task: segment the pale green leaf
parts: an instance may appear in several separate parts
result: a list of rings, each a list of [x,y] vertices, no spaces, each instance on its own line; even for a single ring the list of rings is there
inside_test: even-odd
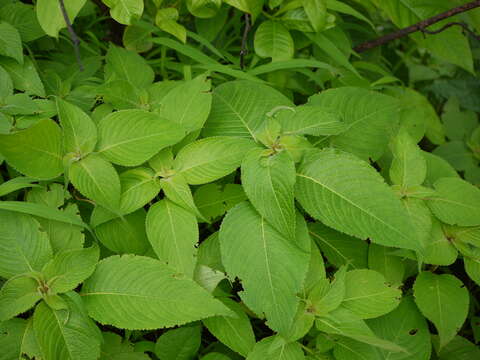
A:
[[[209,115],[212,101],[211,84],[206,74],[199,76],[192,80],[183,83],[169,91],[160,104],[159,115],[181,126],[188,132],[194,131],[202,128]]]
[[[179,206],[166,199],[158,202],[149,209],[146,221],[146,228],[148,239],[159,259],[177,272],[191,278],[196,264],[196,244],[198,243],[199,235],[198,226],[195,215]]]
[[[41,299],[42,296],[38,290],[39,284],[35,279],[25,276],[18,277],[14,277],[7,281],[0,290],[0,322],[10,319],[17,315],[26,311],[33,307],[37,301]]]
[[[464,257],[464,267],[466,272],[471,279],[478,285],[480,285],[480,258],[472,258]]]
[[[133,21],[138,20],[141,16],[143,12],[144,8],[144,0],[102,0],[104,4],[110,8],[110,14],[112,18],[121,24],[130,25]]]
[[[28,188],[32,187],[32,188],[41,186],[37,184],[33,184],[33,182],[37,180],[36,179],[25,177],[15,177],[1,184],[0,185],[0,197],[11,193],[21,189]]]
[[[0,67],[0,99],[3,103],[4,102],[6,98],[12,95],[13,95],[13,82],[10,76],[6,70],[1,66]]]
[[[214,181],[227,175],[239,167],[245,155],[248,151],[257,146],[254,142],[248,139],[222,136],[224,137],[212,137],[199,140],[189,144],[180,150],[174,162],[174,170],[183,175],[187,183],[195,185],[202,184]]]
[[[307,15],[314,30],[318,32],[324,29],[326,25],[327,17],[327,5],[328,1],[324,0],[303,0],[303,7]]]
[[[197,352],[201,343],[201,326],[197,324],[198,325],[185,326],[165,332],[159,337],[155,345],[155,353],[161,360],[188,360],[193,358]]]
[[[103,342],[101,350],[101,355],[100,360],[111,360],[115,359],[124,360],[151,360],[150,356],[141,352],[136,352],[133,346],[129,341],[125,341],[121,336],[111,332],[102,332],[103,338]]]
[[[331,145],[354,154],[366,160],[370,158],[377,161],[387,148],[391,131],[397,124],[400,105],[395,98],[372,91],[360,88],[350,87],[343,87],[335,89],[331,89],[324,91],[309,98],[309,105],[316,105],[339,114],[345,122],[347,129],[342,133],[330,138]]]
[[[29,95],[35,95],[43,97],[46,95],[44,86],[35,67],[33,62],[27,56],[24,59],[23,65],[18,63],[14,60],[9,58],[0,58],[0,65],[9,73],[15,89],[22,91]]]
[[[184,177],[180,174],[176,174],[173,176],[164,178],[160,180],[160,184],[163,191],[167,199],[189,211],[196,215],[200,219],[204,219],[203,216],[196,207],[194,201],[193,196],[191,190]]]
[[[0,55],[6,56],[15,59],[18,63],[23,64],[23,54],[22,43],[20,35],[16,28],[7,22],[0,21]]]
[[[184,26],[177,22],[179,15],[179,13],[177,9],[173,7],[167,7],[158,9],[155,19],[155,23],[161,30],[166,32],[174,36],[178,39],[183,43],[186,43],[187,32]]]
[[[293,160],[285,150],[278,153],[270,155],[261,149],[253,149],[244,159],[241,167],[242,173],[241,177],[243,187],[250,201],[255,208],[275,229],[288,238],[295,239],[295,213],[294,190],[296,178],[295,165]]]
[[[144,167],[138,167],[136,168],[127,170],[119,175],[121,187],[120,210],[122,214],[128,214],[141,208],[152,200],[160,191],[160,183],[155,177],[154,173],[151,169]]]
[[[347,272],[345,282],[345,296],[341,305],[348,309],[354,314],[360,318],[365,319],[375,318],[388,313],[396,308],[400,301],[402,293],[399,289],[387,284],[383,275],[373,270],[365,269],[360,269]]]
[[[264,359],[273,360],[304,360],[305,358],[302,348],[299,343],[295,342],[288,343],[281,339],[276,336],[272,336],[263,339],[255,344],[254,348],[248,355],[246,359],[249,360],[266,360]]]
[[[53,179],[58,176],[63,172],[62,154],[62,147],[61,128],[52,120],[46,119],[38,122],[27,129],[13,133],[4,135],[0,134],[0,152],[9,164],[20,172],[30,177],[45,180]]]
[[[176,125],[154,113],[150,113],[142,110],[124,110],[110,114],[99,122],[99,142],[97,147],[97,151],[105,156],[107,159],[116,164],[126,166],[137,166],[145,162],[162,149],[178,142],[184,137],[185,133],[180,126]]]
[[[391,255],[393,249],[387,247],[374,244],[370,244],[368,249],[368,265],[369,269],[374,270],[383,275],[388,283],[394,285],[400,285],[403,281],[406,269],[405,268],[405,264],[403,260],[397,256]]]
[[[346,267],[344,266],[335,273],[333,281],[331,282],[325,278],[317,282],[308,295],[308,299],[311,310],[316,316],[321,316],[325,315],[339,307],[345,297],[346,287],[345,279],[346,275]]]
[[[223,84],[215,88],[213,95],[211,112],[203,130],[204,136],[213,136],[224,135],[231,136],[252,137],[255,139],[254,133],[260,127],[264,120],[267,113],[280,106],[292,106],[292,102],[280,92],[268,86],[253,82],[247,81],[231,81]]]
[[[404,189],[423,184],[427,173],[427,164],[420,149],[409,134],[405,131],[400,131],[394,139],[393,138],[391,149],[393,154],[393,158],[389,174],[393,184],[400,185]]]
[[[444,231],[441,222],[435,218],[432,217],[432,225],[430,233],[426,240],[425,254],[423,261],[428,264],[440,265],[447,266],[453,264],[457,258],[458,252],[454,245],[450,241]]]
[[[297,295],[308,270],[310,255],[310,241],[305,222],[297,213],[296,234],[295,242],[278,232],[262,218],[248,202],[243,202],[228,212],[222,223],[220,231],[220,240],[223,265],[231,278],[237,277],[241,279],[244,291],[240,295],[246,305],[258,314],[265,313],[269,327],[282,334],[288,332],[295,316],[299,302]]]
[[[60,123],[63,129],[63,135],[64,153],[73,153],[78,157],[88,154],[94,150],[97,140],[97,129],[95,124],[87,114],[77,106],[67,102],[57,97],[56,104]]]
[[[463,337],[457,336],[439,352],[439,360],[470,360],[475,359],[480,357],[480,351],[479,347]]]
[[[413,235],[413,226],[405,210],[379,174],[365,162],[349,154],[331,149],[327,149],[311,155],[308,161],[301,166],[297,173],[296,196],[303,207],[309,214],[335,229],[363,239],[370,238],[372,242],[387,246],[392,246],[416,250],[420,248],[420,243]],[[363,192],[368,188],[368,193]]]
[[[383,359],[400,360],[429,360],[431,353],[431,346],[430,335],[427,322],[417,308],[411,296],[404,298],[396,309],[388,314],[378,318],[369,320],[367,322],[377,336],[393,342],[405,348],[409,353],[408,355],[401,353],[396,353],[382,349],[380,349]]]
[[[426,161],[427,165],[426,185],[432,185],[439,179],[445,177],[454,177],[458,178],[459,176],[455,169],[445,160],[438,156],[428,152],[422,151],[422,153]]]
[[[66,303],[69,309],[59,310],[52,310],[45,302],[41,302],[36,308],[33,317],[33,326],[38,344],[45,359],[84,360],[95,360],[100,356],[101,334],[98,328],[88,316],[83,306],[81,297],[77,293],[71,292],[61,297]]]
[[[99,259],[99,249],[97,245],[93,245],[89,248],[63,251],[55,254],[54,258],[45,265],[41,271],[49,285],[50,290],[54,293],[63,293],[74,289],[87,278],[92,274]]]
[[[40,271],[44,264],[49,261],[52,256],[52,252],[49,240],[47,235],[40,227],[39,223],[30,216],[4,210],[0,210],[0,276],[8,279],[16,275],[36,271]]]
[[[422,272],[416,279],[413,289],[416,303],[423,315],[435,325],[440,337],[440,348],[442,348],[452,340],[460,329],[466,319],[469,305],[469,294],[462,282],[453,275],[447,274],[438,275],[428,272]]]
[[[437,194],[428,200],[427,204],[435,216],[443,222],[451,225],[470,226],[480,225],[480,190],[471,184],[459,178],[440,178],[434,184]]]
[[[118,328],[135,329],[153,329],[175,326],[213,316],[231,314],[230,310],[204,290],[192,280],[177,276],[175,271],[157,260],[139,256],[126,255],[122,256],[113,256],[100,261],[94,273],[83,285],[82,294],[91,317],[103,324],[110,324]]]
[[[373,360],[382,360],[378,349],[370,345],[354,340],[350,338],[342,337],[335,338],[335,345],[332,352],[336,360],[366,360],[364,359]]]
[[[106,55],[105,78],[107,81],[120,80],[124,80],[128,82],[138,89],[144,89],[153,83],[155,75],[152,69],[143,57],[136,53],[117,46],[110,45],[109,49]],[[131,1],[129,0],[113,0],[116,1]]]
[[[246,356],[250,353],[255,344],[255,337],[253,331],[252,326],[248,317],[245,313],[240,305],[234,301],[227,298],[220,300],[235,313],[238,318],[233,318],[225,316],[219,316],[210,318],[203,320],[204,324],[213,335],[224,344],[241,355]]]
[[[91,154],[86,157],[72,164],[69,170],[69,178],[72,183],[83,195],[108,209],[118,209],[120,198],[120,182],[119,177],[114,167],[100,155],[95,154]]]
[[[28,42],[35,40],[45,35],[38,22],[34,7],[28,4],[20,2],[9,2],[0,7],[0,18],[14,26],[20,34],[23,41]]]
[[[290,60],[294,54],[294,42],[287,28],[279,21],[268,20],[261,23],[257,29],[254,36],[254,47],[257,55],[262,58],[271,58],[273,62]]]
[[[57,38],[59,31],[67,26],[63,14],[62,14],[59,1],[45,0],[38,0],[36,3],[36,12],[38,21],[43,30],[50,36]],[[87,0],[64,0],[64,5],[70,21],[73,23],[74,19],[85,4]]]

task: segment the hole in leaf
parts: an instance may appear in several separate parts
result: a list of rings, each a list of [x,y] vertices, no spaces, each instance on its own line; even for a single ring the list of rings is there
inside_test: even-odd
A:
[[[412,336],[416,334],[418,331],[418,329],[413,329],[409,331],[409,335],[413,335]]]

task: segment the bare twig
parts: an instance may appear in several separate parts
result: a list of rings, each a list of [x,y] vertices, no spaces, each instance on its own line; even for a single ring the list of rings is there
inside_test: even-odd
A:
[[[82,71],[84,70],[83,64],[81,60],[79,44],[80,44],[80,41],[78,37],[73,28],[72,24],[70,20],[64,4],[64,0],[59,0],[59,2],[60,8],[68,30],[70,34],[71,39],[73,43],[76,59],[81,72]]]
[[[245,26],[242,38],[240,56],[240,67],[243,71],[244,67],[244,58],[245,56],[248,52],[248,44],[247,46],[248,35],[251,28],[250,20],[250,16],[247,12],[244,16],[245,22]]]
[[[446,24],[441,28],[437,30],[431,31],[432,30],[423,29],[419,30],[423,33],[430,34],[437,34],[444,31],[452,26],[461,26],[463,30],[463,31],[467,33],[478,41],[480,41],[480,37],[471,30],[469,29],[468,25],[462,22],[451,22]]]
[[[438,22],[461,13],[480,7],[480,0],[476,0],[457,7],[427,19],[421,21],[417,23],[397,31],[367,42],[360,44],[353,49],[358,53],[360,53],[384,44],[391,41],[405,36],[415,32],[420,31],[427,33],[426,28]],[[472,33],[470,29],[468,33]]]

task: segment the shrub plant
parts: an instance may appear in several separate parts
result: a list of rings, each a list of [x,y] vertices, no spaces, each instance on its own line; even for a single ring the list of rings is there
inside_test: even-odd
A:
[[[480,190],[480,128],[478,122],[480,86],[475,72],[479,61],[480,1],[451,0],[109,0],[1,0],[0,13],[0,359],[75,360],[115,359],[206,360],[430,360],[480,360]]]

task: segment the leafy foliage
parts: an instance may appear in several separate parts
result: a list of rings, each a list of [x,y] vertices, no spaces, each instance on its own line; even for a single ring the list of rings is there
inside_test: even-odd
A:
[[[477,68],[480,63],[480,45],[472,33],[480,32],[480,11],[478,7],[366,51],[358,45],[465,4],[467,0],[268,0],[9,0],[0,2],[0,359],[63,360],[151,359],[170,360],[456,360],[480,358],[480,135]]]

